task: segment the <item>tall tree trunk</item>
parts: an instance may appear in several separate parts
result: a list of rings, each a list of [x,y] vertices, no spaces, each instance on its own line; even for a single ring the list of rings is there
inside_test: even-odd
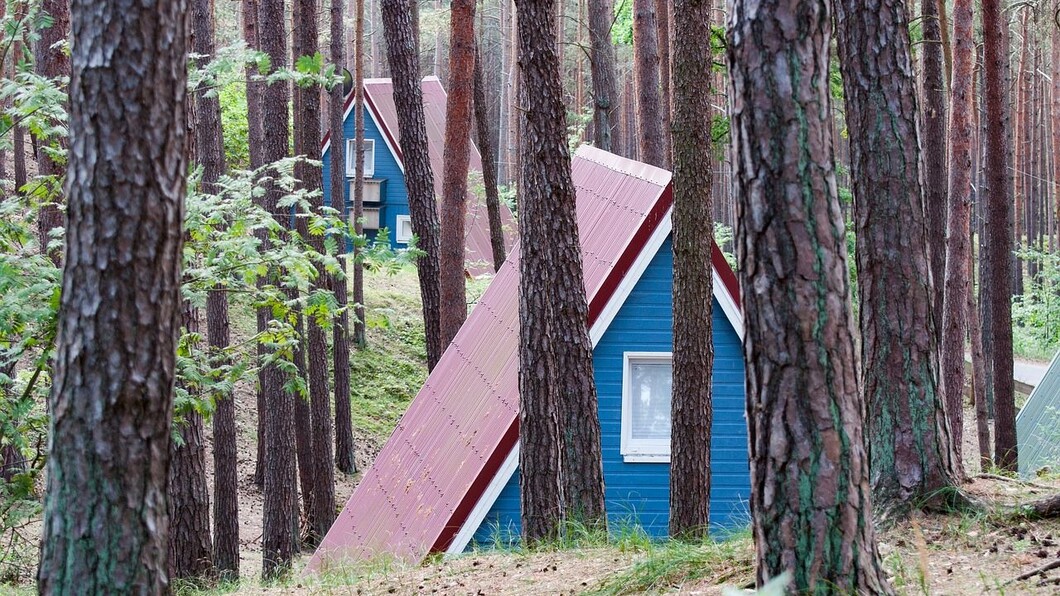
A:
[[[251,168],[255,170],[264,166],[263,94],[263,84],[255,78],[258,74],[256,65],[247,65],[246,70],[246,85],[248,129],[248,150]],[[254,483],[259,489],[263,489],[264,480],[265,434],[267,411],[265,396],[265,388],[268,383],[265,366],[258,370],[256,388],[257,444]],[[248,47],[256,50],[260,49],[258,37],[258,24],[260,0],[242,0],[243,22],[243,38]],[[259,335],[266,331],[269,318],[269,309],[259,308],[256,312],[256,330]],[[265,346],[259,342],[257,346],[257,356],[259,362],[263,360],[266,354]],[[263,229],[255,235],[263,243],[267,241],[266,233]],[[257,284],[259,290],[266,282],[265,277],[258,277]],[[265,204],[263,199],[258,199],[259,204]]]
[[[282,575],[289,568],[297,546],[298,534],[296,468],[294,448],[294,397],[284,389],[284,375],[275,364],[264,367],[265,434],[263,529],[263,578],[270,579]],[[261,156],[264,163],[272,163],[288,156],[288,128],[289,89],[286,82],[280,81],[265,85],[262,95],[263,146]],[[283,69],[288,65],[284,0],[259,0],[258,24],[259,48],[268,55],[273,70]],[[291,216],[287,210],[278,208],[277,203],[283,192],[274,182],[268,186],[262,205],[274,215],[278,224],[285,227]],[[266,309],[264,314],[266,323],[272,314]]]
[[[943,316],[943,305],[945,266],[945,239],[947,208],[947,118],[942,37],[942,30],[940,26],[939,0],[921,0],[921,22],[925,42],[919,47],[922,57],[921,82],[924,101],[923,114],[924,133],[923,138],[924,190],[925,216],[927,228],[926,241],[930,259],[932,319],[936,345],[941,347],[941,328]]]
[[[967,294],[970,290],[968,265],[970,252],[967,230],[970,224],[971,172],[972,167],[971,146],[973,127],[971,112],[972,108],[975,52],[973,42],[973,16],[971,0],[956,0],[953,11],[955,47],[954,52],[954,67],[949,130],[950,148],[949,206],[946,244],[947,252],[944,297],[943,332],[941,382],[955,455],[955,469],[960,478],[964,475],[961,447],[963,443],[963,395],[965,376],[965,341],[967,333]]]
[[[594,145],[604,150],[619,153],[623,141],[616,132],[620,117],[615,52],[611,36],[611,28],[614,18],[614,8],[612,0],[586,0],[589,20],[588,26],[591,50],[590,57],[591,76],[592,80]]]
[[[639,143],[639,159],[646,163],[660,167],[666,167],[662,104],[660,93],[660,66],[658,33],[655,9],[655,0],[633,0],[633,36],[635,85],[637,92],[636,100],[637,132]]]
[[[671,406],[670,504],[670,536],[701,537],[708,533],[711,477],[710,464],[712,409],[713,334],[712,319],[713,283],[711,257],[713,242],[712,193],[713,179],[710,120],[703,116],[710,113],[710,73],[713,62],[710,31],[712,0],[674,0],[674,13],[682,16],[674,20],[666,38],[672,41],[672,70],[673,112],[671,124],[673,165],[673,376]]]
[[[169,576],[174,579],[205,578],[213,569],[209,514],[210,506],[206,475],[206,465],[203,420],[201,415],[193,411],[187,411],[179,424],[181,441],[171,441],[168,481],[169,507]],[[185,303],[185,329],[194,333],[198,332],[198,310]]]
[[[526,87],[535,91],[526,94],[525,144],[523,148],[523,183],[519,218],[522,240],[520,310],[520,462],[524,537],[530,542],[556,535],[563,517],[579,520],[592,527],[606,527],[597,399],[588,329],[588,308],[585,294],[576,213],[575,190],[571,176],[559,64],[556,52],[555,7],[553,0],[517,0],[520,66]]]
[[[976,419],[977,442],[980,456],[979,462],[981,470],[987,470],[991,465],[992,461],[986,397],[987,377],[986,372],[987,364],[984,354],[982,330],[978,308],[974,296],[974,292],[969,291],[967,300],[969,331],[971,347],[972,372],[971,387]],[[974,271],[974,267],[970,263],[970,271]]]
[[[70,0],[41,0],[40,10],[51,17],[52,21],[50,26],[41,30],[35,44],[36,71],[40,76],[51,78],[71,75],[71,62],[62,43],[67,40],[71,27]],[[48,250],[48,244],[52,231],[64,226],[64,216],[58,205],[62,200],[61,194],[57,194],[41,207],[38,218],[41,252],[48,255],[58,265],[62,257],[61,250]],[[40,149],[37,158],[39,175],[61,177],[65,172],[63,166],[52,159],[47,152]],[[66,145],[66,139],[59,139],[58,144]]]
[[[417,262],[426,335],[428,370],[432,370],[444,350],[440,330],[439,264],[439,225],[438,212],[433,190],[433,176],[429,157],[418,62],[417,44],[410,7],[406,0],[381,0],[382,17],[387,43],[388,60],[393,77],[394,95],[398,118],[400,143],[404,161],[412,226],[418,241],[418,247],[426,253]]]
[[[732,74],[735,171],[740,222],[737,243],[745,322],[744,350],[747,358],[747,401],[751,470],[751,509],[759,585],[786,571],[792,572],[791,592],[894,593],[884,574],[876,544],[869,487],[869,461],[863,436],[864,402],[860,391],[842,215],[836,194],[828,68],[832,21],[828,3],[821,0],[737,0],[732,4],[728,49]]]
[[[238,487],[235,404],[231,395],[218,398],[213,419],[214,505],[214,552],[216,568],[226,577],[238,577],[239,560]],[[196,95],[196,152],[202,168],[202,191],[214,194],[219,191],[217,183],[225,168],[220,106],[217,97],[209,95],[204,88]],[[228,297],[219,285],[207,296],[207,337],[212,357],[220,357],[229,344]],[[200,68],[215,55],[214,0],[196,0],[193,7],[194,52],[204,58],[199,59]],[[189,426],[188,433],[191,438],[201,439],[194,430]],[[202,424],[201,419],[189,418],[189,425]]]
[[[670,4],[675,0],[654,0],[656,9],[659,53],[660,94],[664,144],[664,169],[673,169],[673,152],[671,122],[672,118],[671,61],[670,14]],[[706,65],[713,65],[713,56],[708,54]],[[709,17],[709,9],[704,9],[705,16]],[[709,95],[710,87],[705,87],[705,93]],[[708,67],[706,75],[709,81],[710,71]],[[706,35],[710,34],[709,29],[702,32]],[[704,110],[702,114],[707,114],[710,110]],[[709,102],[705,105],[709,108]]]
[[[474,71],[474,96],[473,100],[476,126],[482,165],[494,271],[498,272],[506,257],[506,251],[501,217],[496,160],[496,147],[493,141],[494,137],[489,118],[484,78],[480,57],[482,53],[476,48]]]
[[[446,120],[443,156],[444,167],[442,190],[439,291],[441,308],[440,315],[441,342],[443,352],[456,335],[467,316],[467,307],[465,273],[465,232],[467,181],[469,168],[475,59],[475,45],[474,28],[475,0],[451,0],[450,56],[449,69],[450,81],[446,106]]]
[[[67,258],[64,268],[53,378],[43,536],[37,588],[42,593],[163,593],[167,591],[167,490],[176,348],[181,312],[182,221],[186,171],[186,2],[102,2],[98,0],[73,0],[71,7],[72,74],[69,128]],[[143,110],[144,97],[151,97],[152,111]]]
[[[510,141],[507,124],[512,105],[509,82],[515,61],[512,57],[511,45],[506,38],[511,29],[511,0],[499,0],[499,47],[501,68],[500,75],[500,105],[497,129],[496,159],[499,184],[507,185],[511,183],[512,173],[508,159],[508,149]]]
[[[938,346],[933,333],[924,331],[934,329],[930,258],[928,252],[925,200],[921,185],[915,81],[911,60],[906,7],[904,0],[884,0],[868,11],[856,0],[835,2],[837,36],[851,146],[856,228],[864,393],[868,408],[867,430],[872,487],[878,517],[902,516],[914,505],[941,494],[939,490],[956,485],[954,445],[949,432],[942,395],[938,391]]]
[[[988,134],[986,138],[987,204],[988,264],[991,274],[990,310],[994,333],[992,337],[995,416],[995,456],[997,465],[1004,469],[1015,471],[1017,466],[1013,369],[1011,297],[1013,238],[1012,234],[1013,214],[1007,172],[1007,140],[1008,126],[1005,75],[1005,63],[1007,59],[1007,45],[1003,30],[1005,26],[999,0],[982,0],[985,59],[985,88],[987,113],[991,115],[987,123]]]
[[[329,389],[328,347],[324,328],[316,316],[306,316],[305,320],[306,334],[307,373],[311,412],[313,493],[310,501],[309,544],[317,544],[331,527],[335,517],[334,457],[332,437],[331,395]],[[297,154],[314,160],[318,154],[321,111],[320,87],[316,85],[303,86],[297,85],[294,91],[300,105],[301,124],[294,129],[294,147]],[[317,12],[317,0],[295,0],[297,4],[292,33],[295,60],[319,53],[319,24]],[[295,167],[295,175],[304,189],[314,193],[310,201],[310,209],[318,214],[323,206],[321,168],[307,161],[302,161]],[[323,235],[310,233],[305,217],[298,217],[298,231],[316,252],[323,254],[325,250]],[[331,284],[323,263],[317,265],[318,272],[309,292],[330,290]]]
[[[363,160],[365,139],[364,116],[364,75],[365,71],[364,50],[364,11],[363,0],[359,1],[354,26],[355,61],[354,86],[355,150],[360,157],[355,164],[355,185],[353,191],[353,212],[355,233],[360,237],[364,233],[362,221],[363,213],[363,191],[364,167]],[[353,264],[353,295],[355,304],[354,343],[358,348],[364,348],[366,344],[366,325],[364,299],[364,265],[358,258]],[[334,167],[332,176],[344,178],[344,162],[340,162],[337,167],[341,167],[342,175],[336,176]]]
[[[334,394],[335,406],[335,449],[336,467],[343,473],[352,474],[356,471],[352,425],[350,377],[351,373],[348,302],[348,282],[349,258],[356,255],[356,248],[350,248],[346,236],[339,237],[339,246],[348,254],[339,260],[341,273],[334,281],[334,289],[337,302],[342,311],[333,331]],[[339,211],[344,222],[350,220],[346,196],[344,115],[345,111],[345,93],[343,84],[335,84],[330,92],[329,109],[329,127],[331,131],[330,160],[330,205]],[[346,64],[343,18],[345,8],[343,0],[330,0],[330,49],[332,61],[337,64]],[[363,101],[363,60],[364,0],[354,0],[355,7],[354,42],[354,82],[357,98]],[[363,346],[364,330],[359,308],[363,298],[357,299],[357,287],[363,289],[363,268],[353,258],[354,280],[355,344]],[[355,202],[359,199],[363,202],[363,163],[359,163],[360,177],[355,176],[354,185]],[[358,105],[358,112],[363,127],[363,108]],[[355,230],[358,236],[362,233],[358,224]]]
[[[1031,149],[1029,139],[1028,104],[1030,100],[1028,64],[1030,49],[1029,45],[1030,33],[1028,29],[1029,15],[1028,10],[1024,10],[1021,19],[1021,43],[1018,69],[1016,74],[1014,123],[1015,129],[1013,136],[1014,196],[1015,208],[1012,232],[1015,236],[1015,248],[1023,248],[1024,202],[1027,194],[1028,178],[1026,174],[1027,152]],[[1013,291],[1016,296],[1023,295],[1024,263],[1022,258],[1015,256],[1015,269],[1013,273]]]
[[[1060,114],[1060,24],[1053,23],[1049,28],[1051,32],[1051,79],[1052,85],[1051,112],[1054,117],[1050,119],[1051,131],[1052,155],[1053,217],[1054,228],[1052,232],[1056,237],[1056,245],[1050,244],[1050,248],[1060,249],[1060,128],[1055,119],[1055,115]],[[1055,20],[1055,15],[1049,20]]]

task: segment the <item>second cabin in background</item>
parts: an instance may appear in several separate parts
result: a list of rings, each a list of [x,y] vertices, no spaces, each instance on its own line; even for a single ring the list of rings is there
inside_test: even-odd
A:
[[[391,247],[395,249],[407,248],[413,235],[399,139],[397,113],[393,97],[393,86],[390,79],[366,79],[364,83],[365,98],[364,229],[369,238],[374,238],[381,228],[388,229]],[[469,185],[467,204],[465,268],[471,275],[493,273],[489,225],[481,182],[481,163],[478,148],[471,143],[470,168],[474,178]],[[423,102],[436,199],[440,200],[443,171],[443,153],[447,95],[438,77],[427,77],[422,82]],[[352,92],[346,102],[343,133],[346,150],[346,201],[352,205],[353,193],[355,129]],[[330,197],[330,160],[331,134],[324,136],[322,147],[324,198]],[[510,250],[518,231],[508,206],[501,204],[501,213],[506,247]]]

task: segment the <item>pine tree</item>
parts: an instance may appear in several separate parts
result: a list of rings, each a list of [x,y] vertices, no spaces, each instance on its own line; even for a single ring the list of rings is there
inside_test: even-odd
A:
[[[72,78],[69,125],[67,257],[64,270],[54,364],[42,549],[36,587],[43,593],[165,593],[168,589],[166,530],[168,524],[166,489],[174,389],[176,348],[181,310],[182,213],[186,186],[186,2],[72,0],[70,13]],[[142,109],[145,96],[152,97],[152,110]]]
[[[674,276],[673,287],[673,378],[671,411],[670,536],[699,537],[708,534],[711,477],[710,456],[712,414],[713,331],[712,320],[713,286],[711,258],[713,242],[712,188],[713,184],[712,138],[708,119],[710,94],[710,71],[713,60],[709,31],[712,7],[711,0],[674,0],[674,12],[683,16],[672,23],[672,118],[673,192],[674,196],[673,225]]]
[[[792,575],[791,592],[893,594],[881,564],[873,525],[868,462],[863,433],[863,399],[860,391],[842,215],[835,189],[832,111],[828,85],[832,16],[825,0],[735,0],[730,18],[728,55],[731,68],[736,189],[740,222],[737,243],[744,313],[748,417],[751,470],[751,510],[759,586],[788,570]]]
[[[915,82],[911,61],[906,8],[903,0],[885,0],[874,10],[867,10],[856,0],[835,2],[838,44],[851,146],[856,228],[864,393],[868,408],[867,432],[871,463],[870,470],[877,513],[904,515],[911,506],[941,494],[939,490],[956,486],[955,459],[942,397],[938,390],[937,345],[932,329],[933,304],[924,194],[921,187]]]

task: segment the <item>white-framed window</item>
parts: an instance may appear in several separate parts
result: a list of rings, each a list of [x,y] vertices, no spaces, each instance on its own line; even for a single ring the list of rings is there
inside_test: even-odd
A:
[[[669,462],[670,456],[672,369],[672,354],[668,352],[625,352],[623,356],[623,371],[620,451],[625,462]]]
[[[411,219],[411,215],[396,215],[395,243],[407,244],[411,241],[413,234]]]
[[[363,178],[370,178],[374,176],[375,148],[373,139],[364,139],[364,167]],[[349,179],[355,177],[355,169],[356,163],[355,159],[356,151],[356,144],[355,139],[347,139],[345,156],[346,160],[346,175]]]

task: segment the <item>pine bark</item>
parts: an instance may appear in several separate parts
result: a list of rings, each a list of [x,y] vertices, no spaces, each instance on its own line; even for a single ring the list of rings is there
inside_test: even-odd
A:
[[[530,543],[558,535],[562,519],[575,519],[590,526],[605,528],[599,421],[588,328],[588,308],[584,288],[573,181],[571,175],[559,65],[556,49],[555,7],[553,0],[517,0],[519,39],[519,62],[527,92],[520,215],[521,246],[520,313],[520,452],[523,536]]]
[[[209,514],[210,506],[206,475],[206,465],[203,420],[197,412],[187,412],[180,426],[181,443],[171,442],[169,477],[169,577],[174,579],[205,578],[213,569]]]
[[[255,79],[257,75],[257,66],[249,65],[245,68],[246,78],[246,91],[248,110],[248,150],[251,169],[256,170],[264,166],[263,95],[263,84]],[[265,366],[258,369],[256,388],[257,442],[254,482],[259,489],[263,489],[264,482],[265,432],[267,412],[265,397],[265,388],[268,384]],[[260,0],[242,0],[243,22],[243,38],[249,48],[259,50],[258,27]],[[256,330],[259,335],[267,330],[269,309],[259,308],[256,312]],[[266,354],[265,346],[260,343],[256,346],[258,362],[262,361]],[[256,238],[264,244],[269,239],[263,230],[256,232]],[[267,282],[262,276],[255,282],[259,290]],[[258,198],[259,205],[266,206],[265,198]]]
[[[673,376],[671,410],[670,499],[669,531],[671,536],[697,538],[708,534],[711,478],[711,453],[713,342],[712,316],[713,286],[711,254],[713,243],[712,187],[713,183],[712,139],[709,120],[703,116],[710,111],[710,72],[713,62],[710,31],[712,0],[674,0],[674,13],[683,16],[672,21],[672,69],[673,113],[671,126],[672,138],[674,207],[673,212]]]
[[[263,515],[263,577],[268,580],[282,575],[289,567],[297,549],[298,527],[296,468],[294,448],[294,397],[284,389],[284,374],[273,364],[264,369],[265,450],[263,465],[264,496]],[[263,147],[261,155],[264,163],[272,163],[288,156],[288,127],[289,89],[284,81],[264,85],[262,96]],[[258,22],[259,44],[261,51],[267,54],[275,71],[288,65],[284,0],[259,0]],[[262,203],[273,215],[279,225],[285,228],[290,216],[286,210],[278,210],[277,203],[283,192],[277,184],[269,183]],[[266,323],[271,316],[270,310],[264,309]]]
[[[730,19],[728,55],[732,73],[735,174],[740,222],[737,244],[745,323],[744,349],[747,362],[747,406],[751,470],[751,509],[759,585],[786,571],[792,572],[791,592],[891,593],[876,545],[863,425],[865,406],[861,396],[850,299],[844,225],[836,193],[828,69],[832,20],[828,3],[818,0],[735,0]]]
[[[177,341],[181,310],[182,221],[186,171],[186,2],[101,2],[97,0],[73,0],[71,7],[72,56],[67,244],[54,363],[42,548],[36,586],[41,593],[163,593],[167,591],[167,479]],[[145,96],[151,98],[151,110],[143,110]]]
[[[506,258],[506,250],[501,216],[496,158],[497,152],[487,107],[485,84],[480,58],[481,52],[476,48],[474,72],[474,105],[476,129],[481,157],[484,183],[494,271],[498,271]]]
[[[619,152],[622,145],[622,140],[617,133],[618,122],[621,116],[617,84],[616,62],[615,51],[611,38],[611,28],[614,17],[614,8],[612,0],[586,0],[589,23],[588,27],[591,47],[590,61],[593,102],[593,142],[595,146],[606,151]]]
[[[308,543],[315,546],[330,529],[335,517],[334,456],[333,450],[331,398],[329,384],[328,349],[324,328],[316,316],[307,316],[304,323],[306,328],[305,344],[311,417],[312,448],[310,462],[312,473],[313,490],[308,508],[310,512]],[[294,86],[302,122],[294,130],[295,153],[313,160],[318,155],[321,112],[320,87],[316,85],[302,86]],[[294,57],[314,56],[319,50],[319,26],[316,0],[295,0],[298,6],[294,14],[293,43]],[[323,206],[321,167],[303,160],[295,167],[295,175],[304,189],[314,193],[309,201],[312,212],[319,213]],[[324,254],[324,236],[309,232],[305,217],[298,217],[298,231],[316,252]],[[323,263],[317,262],[317,274],[309,292],[330,290],[331,284]]]
[[[333,330],[334,396],[335,405],[335,456],[337,469],[346,474],[352,474],[356,471],[352,425],[351,396],[350,334],[348,292],[350,261],[356,254],[344,235],[339,238],[339,245],[346,253],[346,258],[339,258],[341,273],[334,281],[334,292],[341,311]],[[329,127],[332,137],[330,148],[330,205],[339,211],[344,222],[350,221],[346,196],[345,157],[346,141],[344,132],[345,94],[343,84],[336,84],[329,93]],[[330,0],[330,50],[332,62],[341,65],[345,64],[345,31],[343,19],[345,8],[343,0]],[[363,50],[364,0],[354,0],[355,31],[354,82],[355,88],[363,87]],[[355,201],[363,198],[363,171],[360,177],[355,177],[354,186]],[[357,314],[359,301],[354,298],[355,328],[360,326],[360,339],[363,343],[363,324]],[[363,271],[353,258],[355,273]],[[354,344],[358,338],[355,331]],[[363,170],[363,163],[359,167]]]
[[[633,37],[637,132],[640,161],[660,167],[666,167],[662,104],[660,89],[660,67],[659,46],[655,0],[633,0]]]
[[[941,346],[941,328],[943,316],[943,291],[945,271],[945,243],[947,204],[947,117],[942,38],[939,10],[939,0],[921,0],[921,23],[924,41],[920,48],[922,58],[921,85],[924,106],[922,112],[924,128],[923,140],[924,188],[924,202],[926,207],[927,245],[930,259],[931,281],[932,321],[936,344]]]
[[[51,26],[40,30],[34,49],[36,72],[43,77],[54,78],[71,75],[71,60],[61,42],[67,40],[71,27],[71,0],[41,0],[40,11],[50,16],[52,20]],[[39,240],[42,254],[48,254],[54,263],[59,264],[62,257],[61,250],[48,250],[48,244],[52,231],[64,226],[64,217],[59,205],[63,199],[60,193],[49,202],[42,205],[38,215]],[[61,177],[66,173],[64,167],[51,158],[49,154],[42,149],[37,149],[38,175]],[[65,145],[67,141],[61,138],[58,143]]]
[[[217,401],[213,419],[214,507],[214,553],[216,569],[225,577],[238,577],[239,552],[238,503],[238,482],[235,413],[235,405],[231,396],[222,396]],[[219,99],[202,90],[197,93],[195,105],[197,157],[202,167],[202,190],[207,193],[218,193],[217,183],[225,168]],[[208,343],[213,357],[217,358],[229,345],[229,327],[227,294],[219,287],[208,294],[206,315]],[[214,57],[215,47],[214,0],[195,0],[193,8],[194,53],[201,55],[200,67]],[[196,439],[195,433],[189,427],[189,434]],[[196,422],[201,426],[201,419]]]
[[[868,7],[857,0],[835,2],[838,44],[852,154],[851,162],[856,230],[864,394],[867,407],[867,442],[870,454],[870,472],[877,517],[897,517],[956,483],[954,445],[951,440],[942,396],[938,390],[938,346],[934,335],[931,266],[928,250],[925,196],[921,187],[915,76],[912,67],[906,7],[904,0],[882,0]]]
[[[659,49],[659,62],[661,113],[663,128],[664,156],[664,169],[673,169],[673,144],[671,127],[672,123],[671,58],[672,53],[670,31],[670,5],[675,0],[655,0],[658,45]],[[707,53],[706,58],[708,67],[705,73],[709,76],[710,72],[709,68],[713,63],[713,56]],[[709,30],[704,30],[703,34],[709,36]],[[709,94],[710,88],[705,86],[705,92]],[[704,17],[710,17],[708,12]],[[709,113],[705,110],[703,114]]]
[[[1013,261],[1013,216],[1007,167],[1008,102],[1005,72],[1007,57],[1007,40],[1003,33],[1004,22],[999,0],[982,0],[985,59],[985,90],[986,111],[988,115],[986,141],[987,203],[988,266],[991,272],[990,312],[994,333],[992,338],[995,417],[995,460],[999,468],[1015,471],[1017,467],[1017,451],[1015,421],[1011,300]]]
[[[946,244],[947,255],[944,292],[943,339],[941,354],[941,382],[955,455],[955,469],[960,478],[964,475],[961,447],[963,443],[963,395],[965,376],[965,341],[967,333],[967,294],[970,290],[968,265],[970,254],[970,245],[967,231],[970,225],[971,177],[972,104],[975,56],[972,6],[970,0],[957,0],[954,5],[953,14],[955,40],[953,84],[951,91],[949,135],[950,133],[950,152],[949,205]]]
[[[418,45],[410,4],[405,0],[381,0],[381,11],[387,45],[387,55],[394,87],[394,96],[398,118],[399,138],[405,169],[405,176],[413,231],[418,240],[418,247],[426,253],[416,261],[424,316],[428,369],[433,369],[445,347],[442,341],[440,324],[439,265],[440,247],[438,210],[433,191],[433,176],[429,156],[418,59]]]
[[[475,60],[475,39],[474,34],[475,0],[452,0],[450,23],[449,79],[443,158],[444,168],[442,186],[439,293],[441,306],[440,321],[442,351],[446,348],[456,335],[467,316],[465,269],[465,223],[467,208],[467,181],[470,159],[470,135],[473,121],[472,106]]]
[[[356,46],[357,63],[355,69],[360,69],[355,74],[355,95],[354,102],[355,130],[355,149],[359,155],[364,155],[365,135],[364,108],[364,73],[365,69],[363,53],[364,40],[363,0],[359,0],[362,4],[357,8],[360,12],[354,25],[358,24],[354,34],[355,42],[360,39]],[[354,260],[354,281],[353,292],[356,305],[355,311],[354,342],[360,349],[366,347],[366,325],[364,299],[364,267],[362,262]],[[357,183],[354,189],[353,214],[355,221],[355,232],[359,236],[364,233],[362,221],[363,213],[363,190],[364,168],[363,159],[355,163],[356,179]],[[373,33],[373,39],[377,34]]]
[[[1053,220],[1054,228],[1051,232],[1055,235],[1057,244],[1055,246],[1060,248],[1060,127],[1054,118],[1051,122],[1052,164],[1053,206]],[[1051,33],[1051,65],[1050,69],[1052,86],[1051,111],[1053,115],[1060,114],[1060,24],[1055,23],[1050,27]],[[1054,246],[1051,242],[1050,247]]]

